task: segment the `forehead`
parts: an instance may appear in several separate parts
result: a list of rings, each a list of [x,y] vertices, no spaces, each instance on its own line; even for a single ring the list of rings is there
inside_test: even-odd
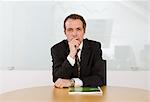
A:
[[[74,28],[83,27],[83,24],[81,20],[79,19],[68,19],[65,24],[66,28]]]

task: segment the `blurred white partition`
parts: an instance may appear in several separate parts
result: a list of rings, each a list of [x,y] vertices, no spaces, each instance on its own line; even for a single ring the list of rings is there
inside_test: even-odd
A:
[[[51,70],[49,71],[45,71],[41,70],[33,71],[29,70],[31,71],[18,71],[14,70],[12,71],[8,71],[4,70],[6,71],[0,71],[0,93],[2,93],[12,91],[18,89],[26,88],[31,87],[46,86],[54,85],[53,84],[52,79]]]
[[[107,74],[107,82],[108,86],[111,85],[109,86],[114,86],[127,87],[138,88],[148,90],[150,90],[150,71],[108,71]]]

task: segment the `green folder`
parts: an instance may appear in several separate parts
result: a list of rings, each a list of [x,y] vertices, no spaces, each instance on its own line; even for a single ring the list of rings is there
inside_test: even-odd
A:
[[[84,94],[82,95],[86,94],[93,95],[95,94],[96,95],[102,95],[103,92],[102,91],[100,87],[70,87],[69,90],[69,94]]]

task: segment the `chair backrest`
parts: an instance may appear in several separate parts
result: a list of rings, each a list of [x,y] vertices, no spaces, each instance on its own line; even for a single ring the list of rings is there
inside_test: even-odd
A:
[[[107,61],[105,60],[102,61],[103,67],[102,66],[103,70],[103,76],[102,74],[103,78],[103,85],[107,85],[107,68],[106,64],[107,66]]]

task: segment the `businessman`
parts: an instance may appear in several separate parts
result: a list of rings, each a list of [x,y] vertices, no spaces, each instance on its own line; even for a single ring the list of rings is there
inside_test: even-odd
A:
[[[68,16],[67,16],[64,21],[64,32],[66,36],[67,39],[60,42],[55,45],[51,48],[51,52],[53,65],[53,70],[52,72],[53,76],[53,80],[55,87],[61,88],[68,87],[91,86],[89,87],[101,86],[105,83],[102,82],[104,81],[102,67],[104,67],[103,63],[102,62],[102,55],[101,44],[98,42],[92,40],[84,39],[84,37],[86,29],[86,22],[82,16],[77,14],[72,14]]]

